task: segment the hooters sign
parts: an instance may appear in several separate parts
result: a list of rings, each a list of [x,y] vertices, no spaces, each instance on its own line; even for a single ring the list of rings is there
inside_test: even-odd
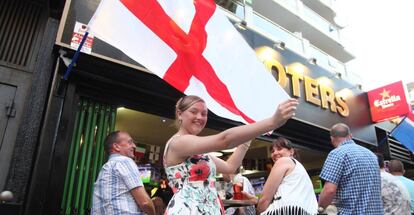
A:
[[[372,90],[368,92],[368,99],[369,99],[372,121],[377,122],[384,121],[384,120],[404,115],[410,112],[411,108],[407,101],[405,94],[405,90],[402,81],[400,81],[395,83],[382,87]]]
[[[254,51],[244,40],[224,14],[216,6],[213,0],[102,0],[97,10],[89,23],[90,30],[96,37],[117,48],[180,91],[186,94],[198,95],[205,100],[209,109],[219,116],[242,122],[251,123],[271,116],[279,103],[288,98],[287,94],[277,83],[275,79],[258,59]]]

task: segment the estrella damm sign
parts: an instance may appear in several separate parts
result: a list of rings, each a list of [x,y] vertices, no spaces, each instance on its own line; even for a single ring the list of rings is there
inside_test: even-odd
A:
[[[404,115],[410,111],[410,106],[406,98],[404,84],[403,86],[402,80],[394,83],[372,90],[367,93],[370,106],[371,117],[373,122],[378,122],[393,118]]]

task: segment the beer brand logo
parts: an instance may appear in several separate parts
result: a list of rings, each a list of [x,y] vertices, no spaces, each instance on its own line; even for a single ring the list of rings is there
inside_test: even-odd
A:
[[[383,97],[381,98],[383,99],[379,100],[378,99],[374,101],[374,106],[376,107],[380,107],[380,105],[382,109],[385,109],[394,106],[394,102],[397,102],[401,100],[400,96],[398,95],[394,95],[390,96],[390,91],[384,88],[382,92],[382,93],[379,94]]]

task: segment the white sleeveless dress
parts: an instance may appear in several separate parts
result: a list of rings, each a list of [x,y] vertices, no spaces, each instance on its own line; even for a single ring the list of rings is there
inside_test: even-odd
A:
[[[318,206],[312,183],[309,176],[306,171],[302,164],[296,160],[292,158],[293,162],[295,163],[295,167],[291,173],[284,177],[274,197],[272,202],[265,211],[260,214],[263,215],[279,215],[283,214],[290,215],[312,215],[317,214]]]

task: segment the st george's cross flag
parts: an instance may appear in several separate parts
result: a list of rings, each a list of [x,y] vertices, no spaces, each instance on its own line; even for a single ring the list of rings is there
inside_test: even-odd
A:
[[[188,95],[197,95],[205,100],[208,108],[218,116],[246,123],[251,123],[271,116],[275,111],[278,105],[289,97],[266,68],[258,59],[255,53],[238,32],[220,9],[216,5],[213,0],[102,0],[94,15],[88,25],[90,30],[96,37],[117,48],[180,91]]]
[[[414,112],[410,112],[391,132],[391,136],[395,137],[399,142],[412,152],[414,153]]]

